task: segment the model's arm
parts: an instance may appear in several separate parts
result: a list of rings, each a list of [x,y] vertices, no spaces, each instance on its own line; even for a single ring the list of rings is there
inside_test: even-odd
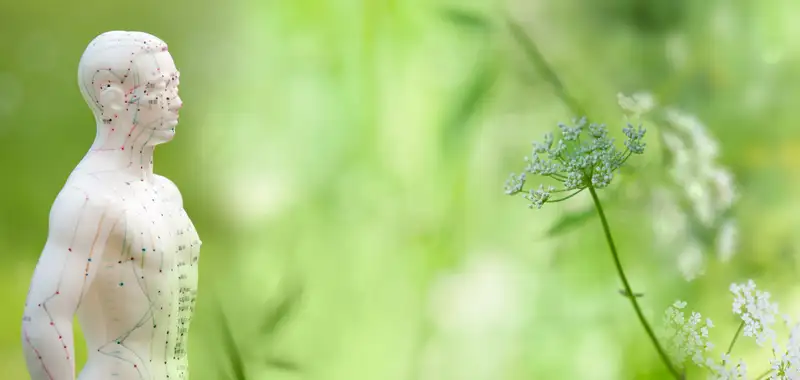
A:
[[[83,296],[92,283],[109,237],[115,228],[120,217],[116,204],[112,198],[93,195],[82,190],[68,185],[58,196],[50,212],[48,239],[35,269],[26,302],[22,325],[22,342],[27,366],[32,380],[71,380],[75,379],[73,340],[73,318]]]

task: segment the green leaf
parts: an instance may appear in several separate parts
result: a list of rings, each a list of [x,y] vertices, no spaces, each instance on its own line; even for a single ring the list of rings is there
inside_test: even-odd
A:
[[[277,369],[286,371],[291,372],[299,372],[300,370],[299,366],[295,363],[288,360],[277,358],[268,358],[266,364]]]
[[[450,114],[447,118],[444,127],[444,141],[451,149],[461,145],[460,143],[466,136],[470,122],[476,115],[485,101],[489,98],[489,94],[497,79],[498,73],[498,68],[494,61],[491,57],[487,57],[482,64],[477,67],[471,80],[466,87],[462,95],[456,102]]]
[[[553,237],[564,234],[580,226],[585,222],[597,214],[593,206],[577,212],[568,213],[564,215],[548,229],[546,235],[549,237]]]
[[[233,380],[246,380],[245,372],[245,368],[241,353],[240,352],[230,329],[230,325],[221,307],[217,308],[220,323],[223,347],[229,363],[233,371]]]
[[[272,346],[274,337],[278,332],[283,324],[287,321],[289,316],[296,310],[301,298],[302,291],[299,286],[292,286],[282,294],[280,299],[274,305],[270,306],[267,315],[261,328],[261,333],[265,336],[266,340],[263,344],[268,346]],[[293,372],[299,372],[300,368],[297,364],[288,360],[269,356],[266,360],[266,365],[281,370]]]
[[[446,8],[441,11],[443,18],[459,26],[474,30],[487,31],[491,29],[491,24],[486,17],[476,12],[468,11],[462,9],[450,8]]]
[[[290,314],[295,310],[302,293],[299,287],[293,287],[269,310],[262,326],[261,332],[268,336],[274,335],[285,321]]]

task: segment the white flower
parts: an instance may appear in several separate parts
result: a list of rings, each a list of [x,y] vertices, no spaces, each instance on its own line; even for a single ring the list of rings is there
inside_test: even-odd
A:
[[[771,375],[770,379],[800,379],[800,324],[796,324],[791,327],[788,341],[785,348],[781,349],[777,344],[774,344],[773,353],[774,358],[770,361],[771,367],[774,371]],[[788,318],[784,317],[788,325],[790,325]]]
[[[716,191],[717,196],[716,198],[717,202],[716,207],[718,211],[724,211],[731,207],[735,201],[737,196],[734,186],[734,179],[732,174],[726,168],[718,167],[712,170],[709,175],[711,181]]]
[[[678,257],[678,266],[686,281],[691,281],[703,274],[705,270],[703,252],[699,244],[690,239],[686,244],[683,250]]]
[[[708,361],[706,355],[714,346],[709,340],[709,329],[713,327],[713,324],[709,318],[703,323],[701,314],[693,311],[687,320],[682,310],[686,307],[686,303],[680,300],[675,302],[672,306],[668,307],[665,313],[663,330],[661,335],[667,349],[673,357],[675,364],[682,365],[690,358],[697,366],[704,366]]]
[[[652,110],[657,105],[652,94],[645,92],[639,92],[633,94],[629,97],[621,93],[617,94],[618,103],[621,108],[635,117],[638,117]]]
[[[646,144],[643,140],[646,131],[641,125],[637,127],[629,123],[623,130],[626,138],[623,142],[625,149],[620,151],[614,144],[614,139],[609,137],[605,124],[589,123],[585,117],[574,120],[571,125],[559,123],[560,137],[557,141],[552,133],[545,134],[543,142],[534,142],[531,155],[524,158],[527,163],[523,173],[519,175],[512,173],[505,185],[505,193],[512,196],[522,192],[523,197],[530,202],[529,208],[541,208],[543,204],[563,201],[590,187],[598,189],[608,187],[614,177],[616,171],[633,155],[643,154]],[[550,181],[560,182],[563,186],[558,187],[540,185],[538,190],[530,189],[525,191],[525,185],[534,176],[546,177]],[[552,193],[566,193],[561,196],[554,197]]]
[[[678,268],[689,282],[704,272],[705,252],[715,252],[721,261],[728,261],[736,251],[738,235],[736,221],[728,216],[738,197],[735,187],[735,179],[730,171],[718,163],[719,143],[696,117],[674,108],[666,108],[666,122],[660,130],[664,149],[669,152],[668,181],[670,185],[657,189],[652,203],[667,203],[654,214],[654,224],[664,223],[666,228],[657,229],[655,239],[660,249],[678,253]],[[689,226],[695,223],[702,224],[711,234],[699,233]],[[670,193],[669,197],[661,195],[658,191]]]
[[[769,339],[773,344],[775,341],[775,331],[771,328],[775,323],[778,312],[778,305],[770,301],[770,293],[757,290],[753,280],[748,280],[747,284],[730,284],[730,290],[734,296],[734,300],[732,306],[733,312],[741,317],[745,324],[743,331],[743,336],[754,337],[758,345],[763,346]]]
[[[689,221],[687,215],[682,209],[674,193],[663,187],[657,187],[652,192],[650,206],[650,210],[652,217],[652,226],[656,245],[666,247],[671,253],[675,251],[673,247],[684,244],[685,238],[690,232],[688,229],[689,225]]]
[[[731,208],[737,197],[735,189],[733,176],[728,170],[717,163],[719,151],[719,143],[709,132],[705,126],[695,117],[675,109],[667,109],[666,114],[668,122],[672,128],[663,131],[662,135],[665,146],[672,156],[670,171],[673,182],[681,188],[685,189],[685,196],[690,200],[695,216],[705,225],[711,227],[725,211]]]
[[[728,261],[733,255],[736,249],[736,245],[738,244],[738,228],[735,219],[727,219],[720,228],[716,239],[716,247],[718,258],[723,262]]]
[[[711,372],[708,378],[715,380],[742,380],[747,379],[747,367],[744,361],[740,358],[735,365],[731,361],[729,355],[723,354],[722,353],[721,360],[722,365],[709,358],[706,363],[706,367]]]

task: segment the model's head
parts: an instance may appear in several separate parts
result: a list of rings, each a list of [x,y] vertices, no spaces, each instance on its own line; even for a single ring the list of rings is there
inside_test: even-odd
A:
[[[81,57],[78,73],[79,85],[84,98],[93,111],[99,127],[105,129],[115,129],[115,126],[135,126],[136,133],[145,134],[149,145],[166,142],[172,139],[178,119],[178,111],[182,105],[178,92],[179,73],[165,43],[155,36],[142,32],[112,31],[101,34],[91,41]]]

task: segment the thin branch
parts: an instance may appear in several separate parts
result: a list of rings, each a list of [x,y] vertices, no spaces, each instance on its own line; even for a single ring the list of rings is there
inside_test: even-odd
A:
[[[547,203],[555,203],[559,202],[564,201],[571,198],[580,193],[584,190],[582,188],[574,193],[567,196],[566,197],[554,200],[547,200]]]

